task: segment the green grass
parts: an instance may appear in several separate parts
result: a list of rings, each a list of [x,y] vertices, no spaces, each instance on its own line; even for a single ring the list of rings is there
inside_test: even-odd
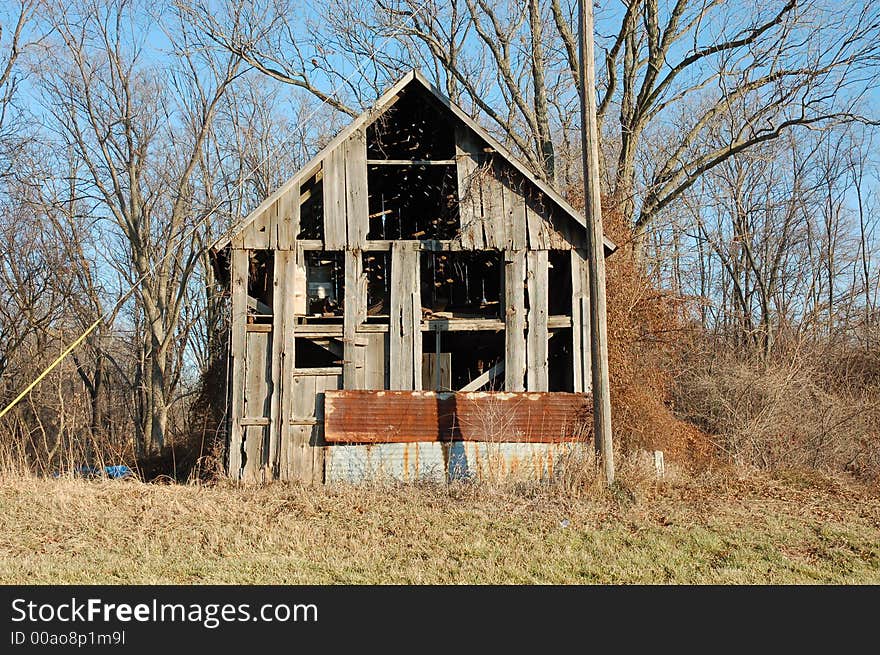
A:
[[[876,491],[836,477],[796,474],[763,475],[725,472],[659,483],[643,480],[627,484],[628,493],[582,492],[575,497],[553,488],[389,486],[309,488],[278,484],[258,489],[217,486],[150,485],[133,482],[96,482],[6,477],[0,480],[0,583],[528,583],[880,583],[880,499]]]

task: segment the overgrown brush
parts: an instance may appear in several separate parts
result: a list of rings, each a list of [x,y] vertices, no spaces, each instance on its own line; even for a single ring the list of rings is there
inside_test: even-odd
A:
[[[880,479],[880,383],[865,383],[874,375],[856,353],[802,352],[793,357],[767,362],[740,357],[714,348],[690,357],[676,387],[676,405],[681,415],[711,434],[719,456],[732,463],[769,469],[793,467],[847,471],[869,479]],[[861,361],[863,375],[859,377],[841,370]]]

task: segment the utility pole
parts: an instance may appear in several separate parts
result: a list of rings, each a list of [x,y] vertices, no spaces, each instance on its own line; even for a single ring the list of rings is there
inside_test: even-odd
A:
[[[581,116],[585,210],[587,225],[588,284],[590,296],[591,351],[594,437],[597,455],[602,464],[606,482],[610,487],[615,478],[612,435],[607,335],[605,267],[598,152],[599,140],[596,111],[593,15],[592,0],[579,0],[579,35],[581,98]]]

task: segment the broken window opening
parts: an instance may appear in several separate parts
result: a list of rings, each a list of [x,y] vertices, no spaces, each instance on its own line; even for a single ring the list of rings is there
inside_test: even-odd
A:
[[[335,322],[339,321],[343,315],[344,299],[344,272],[343,253],[339,251],[305,251],[306,273],[306,315],[313,319],[330,319]]]
[[[249,268],[248,272],[247,295],[248,314],[250,322],[271,322],[273,313],[274,264],[275,254],[273,250],[260,249],[248,251],[248,258]]]
[[[573,369],[573,330],[569,328],[555,330],[551,332],[548,344],[548,392],[574,392]]]
[[[413,160],[452,159],[455,155],[454,123],[448,109],[429,94],[415,87],[402,90],[393,105],[366,129],[368,159],[404,159]]]
[[[497,319],[501,317],[500,301],[501,295],[502,266],[501,253],[496,251],[444,251],[444,252],[424,252],[421,257],[421,301],[423,312],[440,317]]]
[[[310,339],[306,338],[297,338],[295,341],[295,350],[294,361],[297,369],[316,368],[341,367],[343,362],[343,357],[339,354],[335,353],[327,347],[332,343],[339,343],[327,341],[324,345],[317,343]],[[341,343],[338,348],[341,349]]]
[[[363,270],[367,280],[367,323],[388,322],[390,311],[390,296],[391,254],[387,251],[381,251],[373,252],[363,252]]]
[[[422,386],[423,390],[450,391],[459,390],[494,367],[504,362],[505,339],[503,331],[443,331],[423,333],[423,341]],[[482,387],[482,389],[503,389],[504,385],[503,371]],[[439,371],[433,364],[439,360]],[[439,358],[438,351],[437,335],[439,335]]]
[[[369,165],[368,170],[369,210],[369,229],[367,238],[371,240],[402,239],[435,240],[452,240],[459,231],[459,216],[456,166],[452,165]]]
[[[323,171],[319,171],[300,186],[300,231],[296,239],[307,240],[324,240]]]
[[[561,315],[572,316],[572,299],[571,252],[567,250],[551,250],[548,254],[548,287],[550,291],[548,301],[548,310],[550,316]]]

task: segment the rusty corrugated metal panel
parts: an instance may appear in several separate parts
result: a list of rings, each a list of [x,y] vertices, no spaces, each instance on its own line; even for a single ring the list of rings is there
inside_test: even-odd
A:
[[[591,427],[591,400],[588,395],[568,393],[504,392],[441,393],[425,391],[369,391],[340,390],[325,392],[325,440],[330,443],[391,443],[453,441],[548,443],[583,440]]]
[[[325,481],[329,483],[346,482],[351,483],[387,479],[402,481],[480,480],[484,481],[519,480],[544,480],[553,476],[564,464],[568,455],[590,448],[586,444],[575,442],[545,443],[498,443],[457,441],[448,443],[404,443],[357,445],[336,445],[325,448]]]

